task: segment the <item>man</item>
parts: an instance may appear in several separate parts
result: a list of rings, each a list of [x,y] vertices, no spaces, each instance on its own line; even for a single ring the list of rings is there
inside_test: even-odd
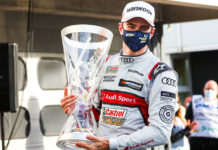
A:
[[[162,145],[167,143],[170,137],[172,128],[172,124],[175,112],[174,108],[177,101],[176,99],[177,87],[177,78],[174,71],[164,63],[163,63],[150,52],[147,45],[153,35],[155,30],[154,26],[155,12],[153,7],[148,3],[140,1],[135,1],[127,4],[123,11],[121,22],[118,27],[121,35],[123,38],[123,48],[120,53],[108,58],[106,62],[106,70],[98,90],[100,97],[94,104],[97,107],[100,102],[101,106],[101,110],[97,137],[91,136],[87,136],[87,139],[94,141],[92,144],[77,142],[76,146],[91,150],[96,149],[102,150],[111,149],[144,149],[158,145]],[[61,105],[65,112],[66,113],[71,112],[74,106],[76,98],[73,94],[72,96],[67,96],[61,100]],[[117,116],[113,113],[107,114],[112,111],[120,112],[124,115]],[[106,78],[111,80],[103,80]]]
[[[210,80],[206,82],[206,83],[203,90],[204,96],[200,95],[193,95],[192,97],[192,101],[189,106],[187,110],[186,117],[186,119],[189,119],[198,122],[198,126],[196,130],[191,134],[190,141],[191,150],[194,150],[217,149],[218,145],[218,102],[217,95],[218,89],[216,81],[212,80]]]

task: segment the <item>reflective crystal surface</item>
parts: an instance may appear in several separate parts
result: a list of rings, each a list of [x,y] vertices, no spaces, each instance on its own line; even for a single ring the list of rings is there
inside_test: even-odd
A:
[[[62,41],[64,50],[66,67],[67,71],[68,85],[68,94],[74,94],[78,97],[77,100],[74,111],[70,114],[61,132],[56,145],[63,149],[76,149],[74,142],[78,141],[82,141],[91,142],[86,139],[86,135],[90,134],[94,134],[96,126],[94,116],[90,110],[91,106],[91,99],[95,96],[97,88],[103,74],[103,67],[105,60],[106,60],[113,36],[112,32],[105,28],[97,26],[91,25],[73,25],[65,28],[61,31]]]

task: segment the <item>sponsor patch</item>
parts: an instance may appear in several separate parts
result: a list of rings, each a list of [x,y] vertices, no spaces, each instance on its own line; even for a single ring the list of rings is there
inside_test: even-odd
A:
[[[175,114],[174,108],[170,105],[166,105],[162,107],[159,112],[159,116],[161,120],[165,123],[170,124],[173,122],[174,116],[174,112]]]
[[[176,87],[176,80],[166,77],[163,77],[161,81],[162,83],[170,86]]]
[[[113,125],[120,126],[124,125],[125,119],[112,117],[106,117],[104,116],[103,115],[102,120],[101,122],[107,124]]]
[[[167,102],[172,102],[176,103],[177,102],[176,98],[176,94],[174,93],[169,92],[165,91],[161,91],[161,100]]]
[[[125,118],[127,111],[126,109],[117,109],[104,107],[103,112],[102,124],[103,123],[113,125],[122,126],[124,124],[125,120]]]
[[[128,69],[128,72],[135,73],[141,76],[145,75],[141,73],[136,70]]]
[[[133,63],[134,61],[134,59],[129,57],[121,57],[121,61],[124,63]]]
[[[141,91],[143,87],[143,84],[140,84],[132,81],[120,79],[119,86],[123,87],[127,87],[138,91]]]
[[[103,82],[114,82],[116,77],[116,76],[105,75],[103,78]]]
[[[164,63],[160,62],[156,64],[153,68],[149,74],[148,78],[150,79],[148,80],[154,80],[158,74],[159,74],[163,72],[169,70],[173,70],[171,68]]]
[[[161,91],[161,96],[171,98],[176,99],[176,94],[174,93],[169,92],[165,91]]]
[[[117,73],[117,72],[119,68],[118,66],[107,66],[106,70],[106,74],[109,73],[113,74]]]
[[[116,109],[104,107],[103,112],[103,116],[108,117],[125,118],[127,111],[126,109]]]
[[[167,102],[171,102],[176,103],[177,102],[176,99],[171,98],[162,96],[161,99],[163,101]]]

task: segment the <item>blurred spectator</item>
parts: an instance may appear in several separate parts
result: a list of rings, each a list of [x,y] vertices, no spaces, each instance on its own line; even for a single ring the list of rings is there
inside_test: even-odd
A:
[[[187,96],[189,97],[186,97],[184,101],[184,105],[185,109],[187,109],[189,105],[192,100],[192,96]]]
[[[190,148],[189,141],[187,136],[197,127],[198,123],[194,121],[190,122],[190,120],[186,121],[186,120],[182,114],[182,109],[179,97],[177,94],[177,98],[176,111],[175,109],[176,113],[174,118],[174,122],[171,137],[172,150],[190,150]]]
[[[206,83],[203,90],[204,96],[200,95],[193,95],[192,97],[192,101],[189,106],[187,110],[186,117],[186,119],[190,119],[199,122],[198,127],[192,133],[190,137],[190,142],[191,150],[213,150],[218,148],[218,105],[217,92],[218,90],[216,81],[212,80],[210,80],[206,82]]]
[[[183,105],[182,106],[180,102],[180,106],[182,117],[185,118],[186,110],[186,109]]]

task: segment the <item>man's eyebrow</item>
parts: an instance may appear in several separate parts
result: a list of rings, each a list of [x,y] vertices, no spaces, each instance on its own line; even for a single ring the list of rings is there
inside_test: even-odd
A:
[[[132,23],[131,23],[127,23],[127,25],[136,25]]]
[[[144,25],[140,26],[142,28],[146,27],[147,28],[151,27],[148,25]]]

